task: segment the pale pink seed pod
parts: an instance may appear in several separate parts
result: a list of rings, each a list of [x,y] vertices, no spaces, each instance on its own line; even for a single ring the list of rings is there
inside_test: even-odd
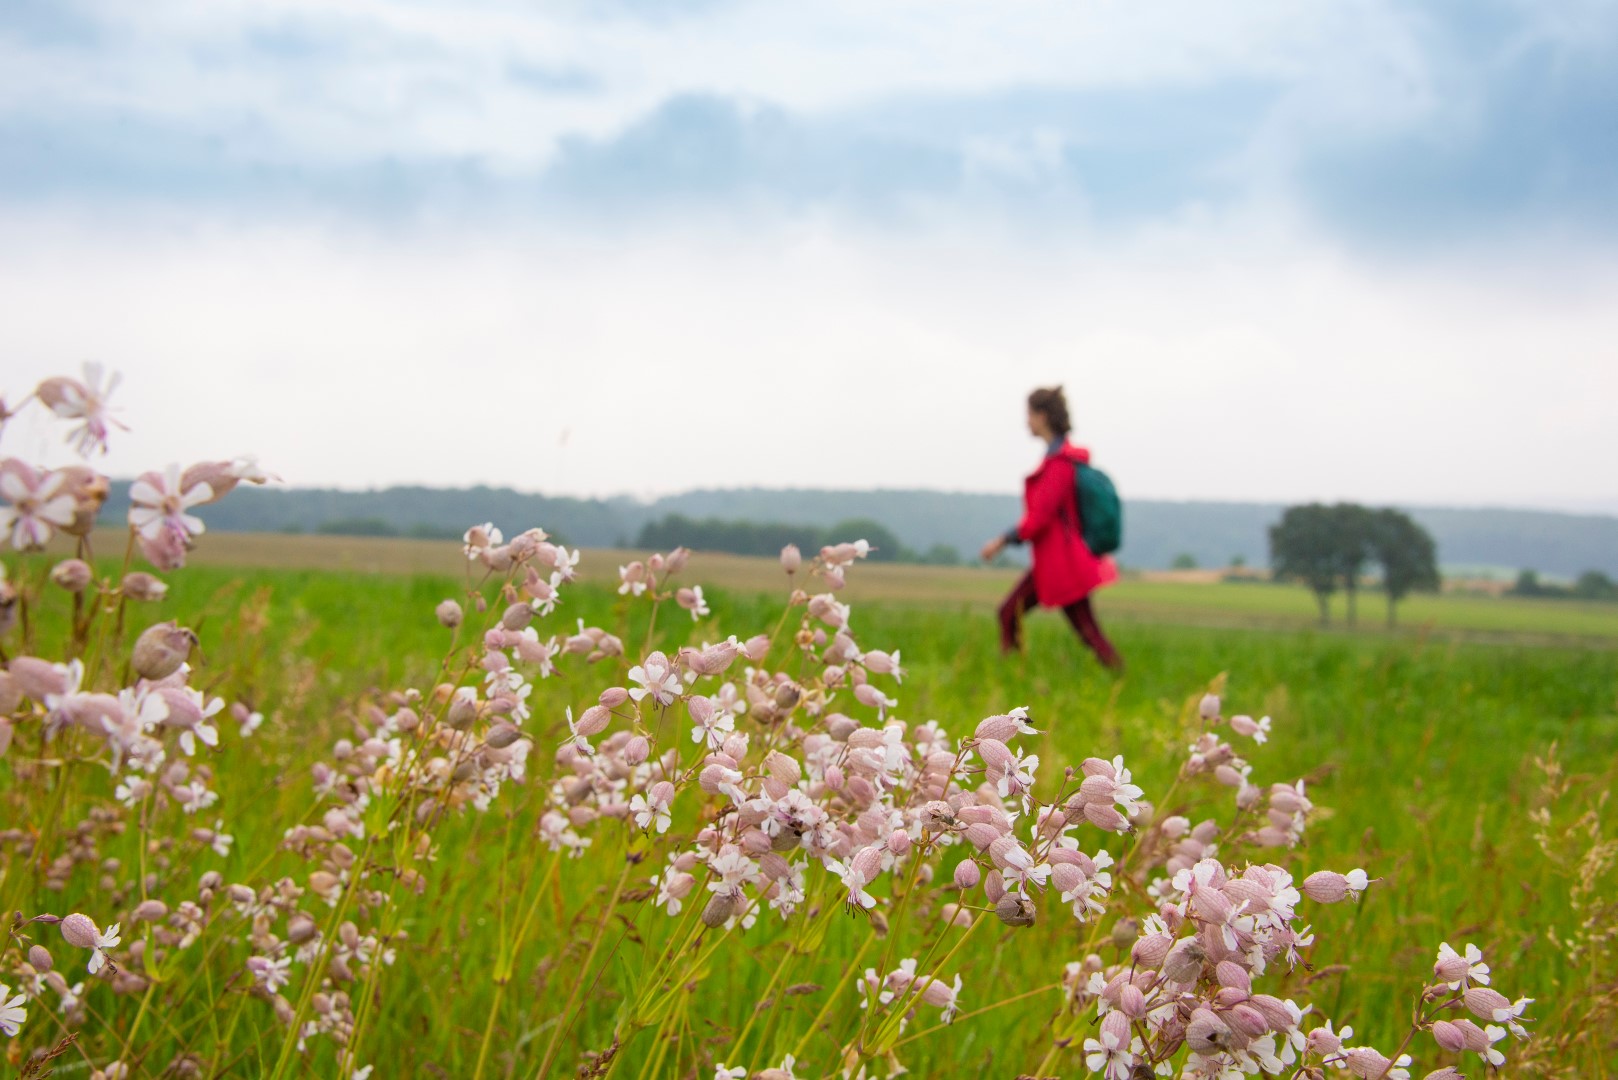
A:
[[[1465,1080],[1465,1075],[1454,1067],[1447,1066],[1426,1074],[1423,1080]]]
[[[1121,1014],[1133,1020],[1138,1020],[1145,1017],[1147,1010],[1145,995],[1140,988],[1131,983],[1122,988],[1119,995],[1118,1010]]]
[[[935,976],[931,981],[927,982],[920,996],[922,1001],[927,1005],[938,1008],[943,1008],[951,1004],[955,998],[955,993],[951,984],[944,981],[943,976]]]
[[[148,899],[137,906],[133,913],[133,917],[136,922],[156,922],[165,918],[168,912],[167,905],[156,899]]]
[[[1090,757],[1081,762],[1080,769],[1083,774],[1087,776],[1102,775],[1112,779],[1116,779],[1116,770],[1112,763],[1100,758]]]
[[[911,848],[911,840],[906,830],[899,829],[891,833],[887,839],[887,848],[893,855],[901,857],[907,854]]]
[[[1249,1003],[1263,1014],[1270,1029],[1279,1032],[1292,1028],[1295,1022],[1290,1011],[1282,1000],[1271,995],[1259,994],[1252,997]]]
[[[1251,994],[1251,979],[1249,973],[1239,965],[1229,960],[1224,960],[1217,964],[1215,970],[1215,977],[1221,986],[1240,990],[1244,995]]]
[[[74,558],[65,560],[55,565],[50,572],[52,582],[71,593],[81,593],[90,583],[93,578],[93,572],[90,566],[82,560]]]
[[[1227,1022],[1234,1031],[1248,1038],[1256,1038],[1264,1034],[1268,1029],[1267,1021],[1262,1012],[1247,1003],[1233,1005],[1224,1015]]]
[[[786,785],[795,786],[801,778],[801,766],[797,760],[778,751],[772,750],[766,755],[763,763],[765,768],[773,778]]]
[[[978,866],[972,859],[965,859],[956,865],[953,875],[953,880],[956,887],[962,890],[970,890],[978,885],[982,876]]]
[[[834,764],[826,767],[824,774],[827,786],[833,790],[840,790],[845,787],[846,779],[845,773],[841,766]]]
[[[1391,1067],[1391,1060],[1370,1047],[1354,1047],[1344,1051],[1345,1065],[1348,1071],[1363,1080],[1371,1080],[1385,1076]]]
[[[1478,1054],[1485,1054],[1492,1042],[1486,1032],[1471,1020],[1461,1017],[1452,1022],[1454,1027],[1460,1034],[1463,1040],[1465,1049]]]
[[[1090,801],[1111,802],[1118,787],[1116,780],[1112,777],[1103,775],[1086,776],[1079,786],[1078,793],[1083,797],[1082,801],[1086,802]]]
[[[985,823],[974,823],[968,825],[964,831],[964,835],[968,842],[980,851],[986,849],[996,840],[1000,838],[1001,834],[995,826]]]
[[[1000,870],[992,869],[984,876],[983,883],[986,896],[991,904],[996,904],[1006,895],[1006,891]]]
[[[769,636],[760,634],[752,637],[742,644],[741,652],[749,660],[755,662],[761,661],[768,655],[770,643]]]
[[[1111,832],[1126,832],[1129,828],[1129,821],[1112,805],[1088,802],[1084,806],[1083,812],[1086,819],[1098,827]]]
[[[148,572],[137,571],[126,575],[122,580],[121,591],[127,598],[140,602],[155,602],[161,600],[168,590],[168,585]]]
[[[1037,909],[1030,899],[1014,894],[1005,894],[995,904],[995,914],[1006,926],[1023,927],[1034,925],[1037,918]]]
[[[647,559],[647,566],[650,571],[654,573],[662,572],[665,569],[666,563],[665,557],[660,553],[654,553]]]
[[[78,913],[73,913],[63,919],[58,927],[63,937],[71,946],[84,949],[94,948],[99,931],[95,924],[88,916]]]
[[[633,735],[625,745],[622,754],[624,761],[631,766],[637,766],[645,762],[649,756],[650,748],[649,740],[645,736],[639,735]]]
[[[1231,1032],[1229,1026],[1215,1012],[1203,1007],[1198,1007],[1193,1012],[1186,1029],[1186,1043],[1193,1050],[1202,1054],[1211,1054],[1219,1051],[1229,1044]]]
[[[1478,987],[1474,986],[1466,990],[1463,996],[1463,1003],[1467,1009],[1480,1019],[1491,1021],[1498,1019],[1496,1014],[1502,1010],[1509,1013],[1512,1003],[1500,993],[1487,987]]]
[[[1174,944],[1174,936],[1165,932],[1159,932],[1142,936],[1131,949],[1131,956],[1135,963],[1145,968],[1155,969],[1163,965],[1165,960]]]
[[[772,850],[773,842],[771,837],[757,827],[748,829],[742,833],[740,839],[743,850],[749,855],[755,857]]]
[[[1246,780],[1240,771],[1228,764],[1219,764],[1214,771],[1215,781],[1224,786],[1238,788],[1245,784]]]
[[[1317,901],[1324,903],[1337,903],[1344,899],[1349,893],[1347,878],[1341,874],[1330,871],[1318,871],[1308,876],[1299,887],[1304,894]]]
[[[45,974],[53,969],[53,960],[49,952],[42,946],[37,944],[30,947],[28,954],[28,962],[38,973]]]
[[[1179,941],[1172,946],[1161,964],[1161,971],[1166,978],[1173,982],[1186,984],[1193,983],[1200,977],[1206,954],[1201,945],[1195,938],[1186,938]]]
[[[598,704],[608,709],[614,709],[624,704],[630,698],[627,689],[620,687],[612,687],[603,691],[598,698]]]
[[[508,606],[502,614],[501,623],[502,627],[510,631],[519,631],[527,627],[532,620],[534,615],[533,608],[526,602],[518,602]]]
[[[882,860],[882,852],[880,848],[868,846],[863,848],[856,852],[850,861],[850,869],[858,873],[866,884],[875,880],[881,872]]]
[[[1102,1018],[1101,1029],[1103,1036],[1109,1036],[1114,1045],[1128,1046],[1130,1042],[1130,1017],[1120,1009],[1112,1011]]]
[[[1466,1047],[1466,1039],[1464,1033],[1454,1024],[1445,1020],[1436,1020],[1431,1030],[1433,1037],[1441,1049],[1450,1053],[1461,1053]]]
[[[1218,719],[1220,715],[1221,703],[1217,695],[1210,693],[1204,695],[1199,704],[1199,714],[1201,719],[1209,721]]]
[[[301,945],[315,938],[318,932],[318,927],[314,920],[306,915],[299,913],[289,919],[287,929],[287,939],[291,944]]]
[[[1233,731],[1245,737],[1251,737],[1260,730],[1259,725],[1248,715],[1237,715],[1230,718],[1229,722]]]
[[[1016,762],[1016,758],[1005,744],[995,739],[979,739],[975,748],[979,756],[984,762],[986,766],[1004,771],[1014,766]]]
[[[1248,811],[1258,805],[1262,797],[1262,789],[1250,783],[1244,783],[1238,790],[1236,798],[1236,804],[1239,810]]]
[[[990,739],[1006,744],[1020,731],[1017,720],[1008,715],[998,715],[986,718],[978,723],[973,736],[979,740]]]
[[[669,552],[665,558],[665,565],[668,572],[672,574],[681,572],[687,564],[691,554],[690,549],[680,546]]]
[[[462,622],[464,617],[461,605],[453,599],[445,599],[438,604],[435,610],[436,617],[443,626],[450,629],[456,629]]]
[[[580,715],[575,724],[575,729],[578,735],[587,737],[598,734],[607,727],[611,719],[611,713],[609,709],[598,704],[588,708]]]
[[[523,737],[521,731],[514,725],[508,722],[503,721],[492,725],[486,737],[486,744],[495,749],[502,749],[511,745]]]
[[[36,657],[20,656],[9,661],[8,670],[16,689],[26,697],[42,703],[47,696],[65,693],[68,686],[66,673],[50,662]]]
[[[972,912],[955,903],[946,903],[940,909],[940,914],[946,924],[963,928],[971,926],[973,920]]]
[[[701,915],[701,922],[710,928],[721,927],[737,910],[739,905],[735,897],[729,892],[716,893],[710,898]]]
[[[1333,1057],[1340,1053],[1342,1048],[1341,1039],[1335,1034],[1328,1033],[1325,1027],[1318,1027],[1309,1032],[1307,1036],[1307,1047],[1309,1053],[1323,1057]]]
[[[1079,888],[1083,885],[1086,879],[1086,875],[1078,866],[1065,862],[1055,863],[1052,868],[1051,880],[1052,886],[1061,893],[1067,893]]]
[[[1453,955],[1442,957],[1434,964],[1433,969],[1435,975],[1439,981],[1447,983],[1457,982],[1466,977],[1470,969],[1468,962],[1463,956]]]

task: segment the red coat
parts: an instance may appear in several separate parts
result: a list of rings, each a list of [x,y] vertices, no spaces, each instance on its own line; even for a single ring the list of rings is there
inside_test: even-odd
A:
[[[1089,461],[1089,450],[1065,443],[1059,451],[1046,457],[1039,467],[1025,479],[1025,510],[1017,530],[1019,536],[1031,545],[1033,578],[1038,602],[1044,607],[1063,607],[1087,596],[1090,592],[1117,579],[1117,568],[1111,557],[1095,557],[1084,543],[1080,527],[1075,488],[1075,466]]]

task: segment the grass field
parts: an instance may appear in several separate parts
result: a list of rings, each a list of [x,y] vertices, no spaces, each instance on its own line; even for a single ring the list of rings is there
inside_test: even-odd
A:
[[[1560,947],[1577,921],[1570,899],[1579,851],[1541,852],[1529,812],[1546,802],[1533,758],[1555,746],[1573,781],[1551,821],[1575,818],[1618,778],[1618,610],[1576,605],[1454,597],[1416,598],[1404,608],[1405,630],[1384,634],[1374,597],[1363,601],[1364,631],[1316,631],[1309,595],[1278,586],[1121,583],[1102,605],[1129,672],[1115,681],[1084,656],[1057,618],[1033,617],[1026,656],[998,657],[990,608],[1009,580],[1005,573],[859,564],[847,590],[862,645],[902,649],[908,672],[897,713],[964,735],[980,717],[1026,704],[1044,732],[1038,752],[1050,764],[1124,753],[1150,800],[1166,790],[1186,752],[1185,706],[1223,671],[1229,710],[1274,716],[1274,740],[1247,755],[1261,783],[1310,777],[1320,810],[1301,849],[1281,856],[1305,870],[1362,866],[1379,881],[1358,906],[1320,907],[1312,913],[1320,944],[1285,985],[1377,1045],[1397,1043],[1440,941],[1483,945],[1507,992],[1539,998],[1537,1026],[1571,1072],[1519,1071],[1515,1075],[1608,1076],[1618,1045],[1572,1004],[1605,992],[1612,976]],[[454,544],[320,537],[209,536],[160,609],[198,631],[205,656],[198,685],[261,708],[270,718],[248,748],[221,756],[219,810],[236,838],[236,852],[191,869],[219,869],[231,880],[297,872],[291,856],[271,854],[283,827],[312,813],[308,767],[349,731],[354,704],[381,689],[429,684],[450,637],[431,617],[438,600],[465,591]],[[495,1034],[491,1076],[532,1076],[557,1019],[556,998],[581,980],[589,988],[554,1075],[570,1075],[585,1051],[608,1046],[617,1009],[672,931],[671,920],[646,902],[619,902],[602,956],[584,948],[626,851],[611,835],[556,879],[531,835],[543,792],[529,789],[443,829],[428,890],[402,906],[409,937],[379,988],[376,1022],[360,1060],[378,1062],[378,1075],[469,1077],[487,1025]],[[676,1034],[672,1060],[652,1062],[649,1036],[625,1048],[622,1075],[711,1076],[715,1059],[756,1069],[775,1064],[827,1003],[865,934],[863,920],[838,917],[809,956],[786,952],[784,931],[764,920],[721,959],[692,972],[681,1015],[707,1018]],[[909,1043],[900,1056],[916,1077],[1015,1076],[1047,1052],[1054,989]],[[992,927],[992,941],[962,965],[968,1012],[1055,983],[1085,947],[1071,921],[1045,919],[1026,931]],[[784,578],[771,562],[699,555],[683,577],[707,586],[716,624],[742,637],[775,625]],[[618,553],[589,552],[583,564],[594,582],[571,591],[545,626],[566,631],[578,617],[642,641],[646,615],[600,582],[615,575]],[[532,698],[539,765],[563,735],[562,708],[582,709],[613,676],[572,665]],[[257,1002],[209,1061],[210,1075],[259,1076],[281,1035]],[[858,1015],[847,989],[799,1055],[799,1076],[829,1075],[835,1040]],[[512,992],[497,993],[490,979],[516,907],[538,901],[543,923],[517,957]],[[222,1018],[177,999],[165,1007],[163,1056],[178,1053]],[[781,998],[741,1047],[735,1035],[785,964],[804,994]],[[13,874],[7,879],[6,909],[55,910],[60,898]],[[1159,809],[1197,816],[1229,801],[1227,789],[1203,789]],[[138,1002],[98,998],[107,1030],[128,1031]],[[661,624],[673,643],[712,629],[678,612]],[[87,909],[106,902],[92,880],[74,880],[72,896]],[[332,1076],[330,1050],[318,1050],[307,1075]],[[1076,1049],[1059,1059],[1060,1076],[1083,1075]],[[0,772],[0,804],[16,805],[21,793]],[[154,1056],[137,1075],[159,1076],[168,1058]],[[103,855],[138,857],[109,838]],[[84,1040],[105,1055],[105,1035]]]
[[[1397,634],[1421,636],[1435,632],[1482,641],[1618,646],[1618,604],[1458,594],[1413,595],[1399,606]],[[212,533],[193,558],[196,565],[246,568],[336,570],[367,574],[465,574],[458,545],[441,541],[335,536]],[[1300,586],[1259,583],[1195,584],[1130,578],[1107,589],[1101,602],[1110,618],[1148,623],[1299,630],[1318,627],[1318,612],[1313,596]],[[999,602],[1015,579],[1017,571],[971,567],[949,568],[871,563],[850,581],[846,594],[853,603],[875,602],[956,606],[975,611],[987,610]],[[776,590],[782,577],[774,560],[698,552],[691,563],[690,578],[738,593]],[[586,578],[616,580],[616,566],[645,553],[594,548],[585,552]],[[1377,592],[1360,597],[1358,633],[1377,633],[1385,627],[1385,604]],[[107,554],[123,550],[124,533],[107,529],[96,534],[97,550]],[[1340,630],[1345,604],[1340,596],[1333,601],[1334,627]]]
[[[1617,630],[1601,611],[1443,597],[1412,603],[1408,613],[1446,631],[1490,631],[1490,645],[1438,634],[1312,631],[1309,596],[1270,586],[1118,585],[1106,604],[1129,674],[1115,682],[1079,650],[1057,618],[1032,618],[1026,657],[998,657],[989,608],[1006,575],[858,565],[848,590],[863,643],[902,648],[908,670],[899,714],[964,733],[980,717],[1026,703],[1040,724],[1045,762],[1124,753],[1149,799],[1167,787],[1184,752],[1183,707],[1216,675],[1227,671],[1230,709],[1275,716],[1275,738],[1249,755],[1261,782],[1311,777],[1320,810],[1305,847],[1287,857],[1308,870],[1362,866],[1379,881],[1359,907],[1319,908],[1313,968],[1289,981],[1370,1042],[1394,1042],[1439,941],[1476,941],[1489,952],[1500,985],[1539,998],[1547,1037],[1567,1018],[1566,999],[1595,977],[1551,943],[1572,926],[1568,870],[1540,854],[1529,817],[1543,782],[1530,760],[1555,744],[1576,781],[1568,801],[1586,800],[1612,783],[1618,740],[1618,650],[1546,646],[1559,635],[1599,638]],[[380,688],[427,685],[449,638],[431,617],[434,603],[465,589],[455,576],[411,572],[426,555],[458,569],[456,547],[331,539],[210,537],[194,567],[176,576],[161,611],[199,630],[205,657],[199,686],[256,704],[271,717],[245,757],[222,755],[220,808],[241,852],[270,852],[285,824],[311,814],[307,767],[349,728],[348,709]],[[408,939],[382,989],[364,1060],[392,1075],[468,1075],[487,1022],[498,1035],[491,1075],[531,1075],[567,981],[584,979],[582,930],[604,902],[616,857],[611,839],[542,895],[544,925],[515,961],[522,992],[497,998],[488,977],[518,898],[530,902],[549,857],[524,840],[540,801],[529,791],[490,814],[473,814],[444,832],[429,892],[403,906]],[[993,1013],[905,1047],[913,1075],[1007,1075],[1033,1065],[1050,1041],[1047,1003]],[[693,982],[714,1027],[688,1033],[689,1062],[646,1075],[698,1075],[695,1060],[721,1058],[785,955],[779,929],[761,922],[742,947]],[[556,1076],[611,1040],[613,1016],[672,922],[646,904],[620,904],[611,962],[588,968],[592,987]],[[993,947],[962,967],[971,1009],[1054,981],[1085,944],[1058,919],[1024,931],[998,930]],[[686,577],[707,583],[716,619],[739,634],[773,626],[779,603],[758,590],[784,580],[768,562],[698,557]],[[603,585],[572,590],[551,622],[563,631],[580,618],[639,641],[645,616]],[[581,709],[610,675],[573,669],[541,686],[532,703],[541,748],[559,743],[561,708]],[[836,987],[861,935],[860,921],[836,920],[818,953],[797,961],[794,982]],[[262,1008],[230,1041],[237,1056],[224,1075],[257,1075],[279,1035]],[[825,1002],[824,990],[782,1000],[779,1031],[800,1031]],[[295,872],[290,857],[251,867],[236,853],[208,861],[230,879]],[[172,1053],[203,1023],[219,1023],[174,1002]],[[1196,818],[1229,796],[1211,789],[1164,807]],[[342,570],[209,566],[222,559],[291,564],[326,558]],[[1612,1052],[1611,1033],[1585,1033],[1582,1068]],[[135,1002],[108,998],[105,1023],[128,1028]],[[53,909],[55,896],[9,894],[8,907]],[[786,1041],[750,1048],[748,1065],[774,1064]],[[829,1039],[811,1041],[799,1059],[825,1070]],[[616,567],[615,553],[586,557],[597,581]],[[677,611],[671,641],[703,631]],[[89,881],[78,904],[105,904]],[[1060,1075],[1079,1075],[1076,1053]]]

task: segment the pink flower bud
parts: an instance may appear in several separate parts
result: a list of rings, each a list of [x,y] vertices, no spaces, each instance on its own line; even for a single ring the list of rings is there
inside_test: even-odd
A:
[[[648,739],[641,735],[634,735],[626,743],[622,754],[624,761],[631,766],[636,766],[645,762],[649,755],[650,745]]]
[[[598,698],[598,703],[608,709],[614,709],[625,703],[630,698],[627,689],[620,687],[612,687],[603,691]]]
[[[1145,1017],[1147,1010],[1145,995],[1140,988],[1131,983],[1121,988],[1117,1006],[1119,1013],[1133,1020],[1138,1020]]]
[[[135,644],[132,656],[132,665],[137,674],[149,680],[155,681],[163,679],[177,671],[188,658],[198,641],[191,629],[179,627],[173,620],[153,625],[141,634]]]
[[[1199,715],[1204,720],[1216,720],[1220,715],[1221,702],[1217,695],[1210,693],[1204,695],[1199,704]]]
[[[1101,775],[1116,780],[1116,770],[1111,762],[1097,758],[1091,757],[1086,759],[1081,763],[1080,770],[1087,776]]]
[[[153,602],[161,600],[168,590],[168,586],[152,574],[142,571],[137,571],[124,576],[121,585],[121,591],[127,598],[140,602]]]
[[[977,886],[981,879],[981,872],[977,864],[972,859],[965,859],[956,865],[953,875],[953,880],[956,887],[962,890],[969,890]]]
[[[986,896],[991,904],[998,903],[1006,894],[1002,876],[998,870],[992,868],[984,877],[983,882]]]
[[[1466,1047],[1466,1039],[1464,1033],[1453,1023],[1443,1020],[1434,1021],[1431,1033],[1441,1049],[1450,1053],[1461,1053]]]
[[[27,955],[29,964],[38,972],[42,974],[51,971],[53,967],[53,960],[49,952],[42,946],[37,944],[30,947]]]
[[[133,913],[133,917],[136,922],[156,922],[166,917],[168,910],[167,905],[157,899],[148,899],[137,906]]]
[[[81,592],[93,580],[93,572],[90,566],[82,560],[74,558],[65,560],[55,565],[50,572],[50,579],[56,584],[71,593]]]
[[[463,620],[463,612],[460,604],[453,599],[445,599],[438,604],[435,610],[435,614],[438,620],[444,627],[453,629],[459,626]]]
[[[896,856],[901,857],[907,854],[911,848],[911,840],[907,832],[903,829],[899,829],[888,835],[887,844],[888,851]]]

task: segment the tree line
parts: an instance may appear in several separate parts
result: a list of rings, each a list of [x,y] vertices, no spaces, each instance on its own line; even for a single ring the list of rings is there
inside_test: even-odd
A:
[[[852,518],[824,528],[812,525],[725,519],[714,517],[696,519],[676,513],[645,523],[636,538],[635,546],[648,549],[668,550],[681,545],[695,550],[775,557],[786,544],[795,544],[808,556],[829,544],[863,538],[871,544],[871,561],[924,563],[934,565],[957,565],[961,560],[957,549],[940,543],[921,553],[904,546],[890,528],[871,518]]]
[[[1345,593],[1347,623],[1355,624],[1357,593],[1371,563],[1380,567],[1382,590],[1386,596],[1388,625],[1395,625],[1396,605],[1412,591],[1435,591],[1441,586],[1436,545],[1431,535],[1408,515],[1392,508],[1375,510],[1352,503],[1315,504],[1287,507],[1280,521],[1269,529],[1270,562],[1275,579],[1300,581],[1315,594],[1323,626],[1329,622],[1331,595],[1340,590]]]

